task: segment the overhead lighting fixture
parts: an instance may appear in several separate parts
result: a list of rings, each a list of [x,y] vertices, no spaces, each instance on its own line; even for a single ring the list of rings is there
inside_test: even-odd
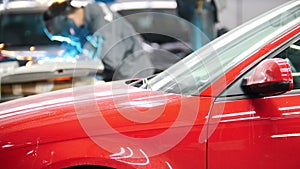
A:
[[[5,4],[5,8],[8,9],[22,8],[27,7],[34,7],[39,6],[39,3],[35,1],[11,1],[13,2],[9,2]]]
[[[176,9],[177,7],[177,3],[173,1],[148,1],[144,2],[143,1],[139,2],[129,2],[115,3],[110,6],[111,10],[116,11],[126,10],[139,9]]]

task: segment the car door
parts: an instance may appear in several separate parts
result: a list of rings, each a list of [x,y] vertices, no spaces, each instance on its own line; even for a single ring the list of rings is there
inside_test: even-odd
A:
[[[298,37],[283,45],[265,59],[276,57],[280,57],[288,60],[291,66],[293,74],[294,86],[293,90],[283,94],[268,96],[250,96],[246,94],[241,86],[244,78],[248,77],[257,65],[250,70],[237,80],[229,87],[217,98],[211,111],[209,127],[214,128],[214,130],[208,130],[208,169],[254,169],[265,169],[270,168],[274,169],[293,168],[300,168],[299,156],[300,148],[300,88],[299,84],[300,64],[300,42]]]

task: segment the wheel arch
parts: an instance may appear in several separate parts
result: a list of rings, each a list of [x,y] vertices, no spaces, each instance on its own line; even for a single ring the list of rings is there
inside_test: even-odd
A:
[[[44,169],[62,168],[67,169],[113,169],[117,168],[128,169],[133,169],[134,167],[130,165],[116,161],[116,160],[109,159],[98,157],[100,158],[94,157],[85,157],[81,158],[77,158],[69,159],[64,160],[49,164],[49,165],[43,168]]]

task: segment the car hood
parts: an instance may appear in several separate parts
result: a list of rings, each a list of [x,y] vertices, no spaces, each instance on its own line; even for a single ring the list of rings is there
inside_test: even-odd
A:
[[[6,47],[0,51],[3,56],[4,56],[12,58],[25,59],[31,59],[36,60],[48,58],[58,58],[64,54],[65,50],[61,45],[34,45],[32,46],[24,46]]]
[[[167,109],[172,109],[175,111],[181,108],[177,106],[179,100],[184,100],[192,105],[190,98],[174,94],[146,90],[127,85],[125,81],[117,81],[104,84],[67,89],[28,97],[7,102],[0,104],[0,146],[4,149],[16,147],[28,146],[34,144],[39,144],[79,138],[85,138],[92,135],[100,135],[111,134],[112,130],[108,130],[105,126],[109,122],[109,124],[121,132],[127,133],[137,130],[144,130],[164,127],[157,123],[169,125],[173,119],[164,114],[164,119],[160,120],[151,120],[143,118],[156,112],[163,112]],[[91,124],[100,123],[105,125],[100,125],[96,132],[89,132]],[[131,127],[137,124],[132,118],[139,118],[138,123],[146,125]],[[125,115],[127,119],[124,120]]]

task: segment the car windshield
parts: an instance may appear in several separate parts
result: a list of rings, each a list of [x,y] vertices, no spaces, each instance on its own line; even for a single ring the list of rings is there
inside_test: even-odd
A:
[[[5,44],[9,46],[13,46],[46,45],[57,43],[50,40],[43,31],[43,28],[41,22],[41,13],[35,12],[37,13],[5,13],[1,15],[0,39],[0,42]]]
[[[158,75],[148,80],[140,87],[158,91],[162,91],[187,95],[197,95],[211,83],[231,68],[238,64],[266,44],[285,31],[299,24],[300,6],[300,1],[292,1],[287,5],[281,6],[236,28],[228,33],[206,45],[171,67]]]

